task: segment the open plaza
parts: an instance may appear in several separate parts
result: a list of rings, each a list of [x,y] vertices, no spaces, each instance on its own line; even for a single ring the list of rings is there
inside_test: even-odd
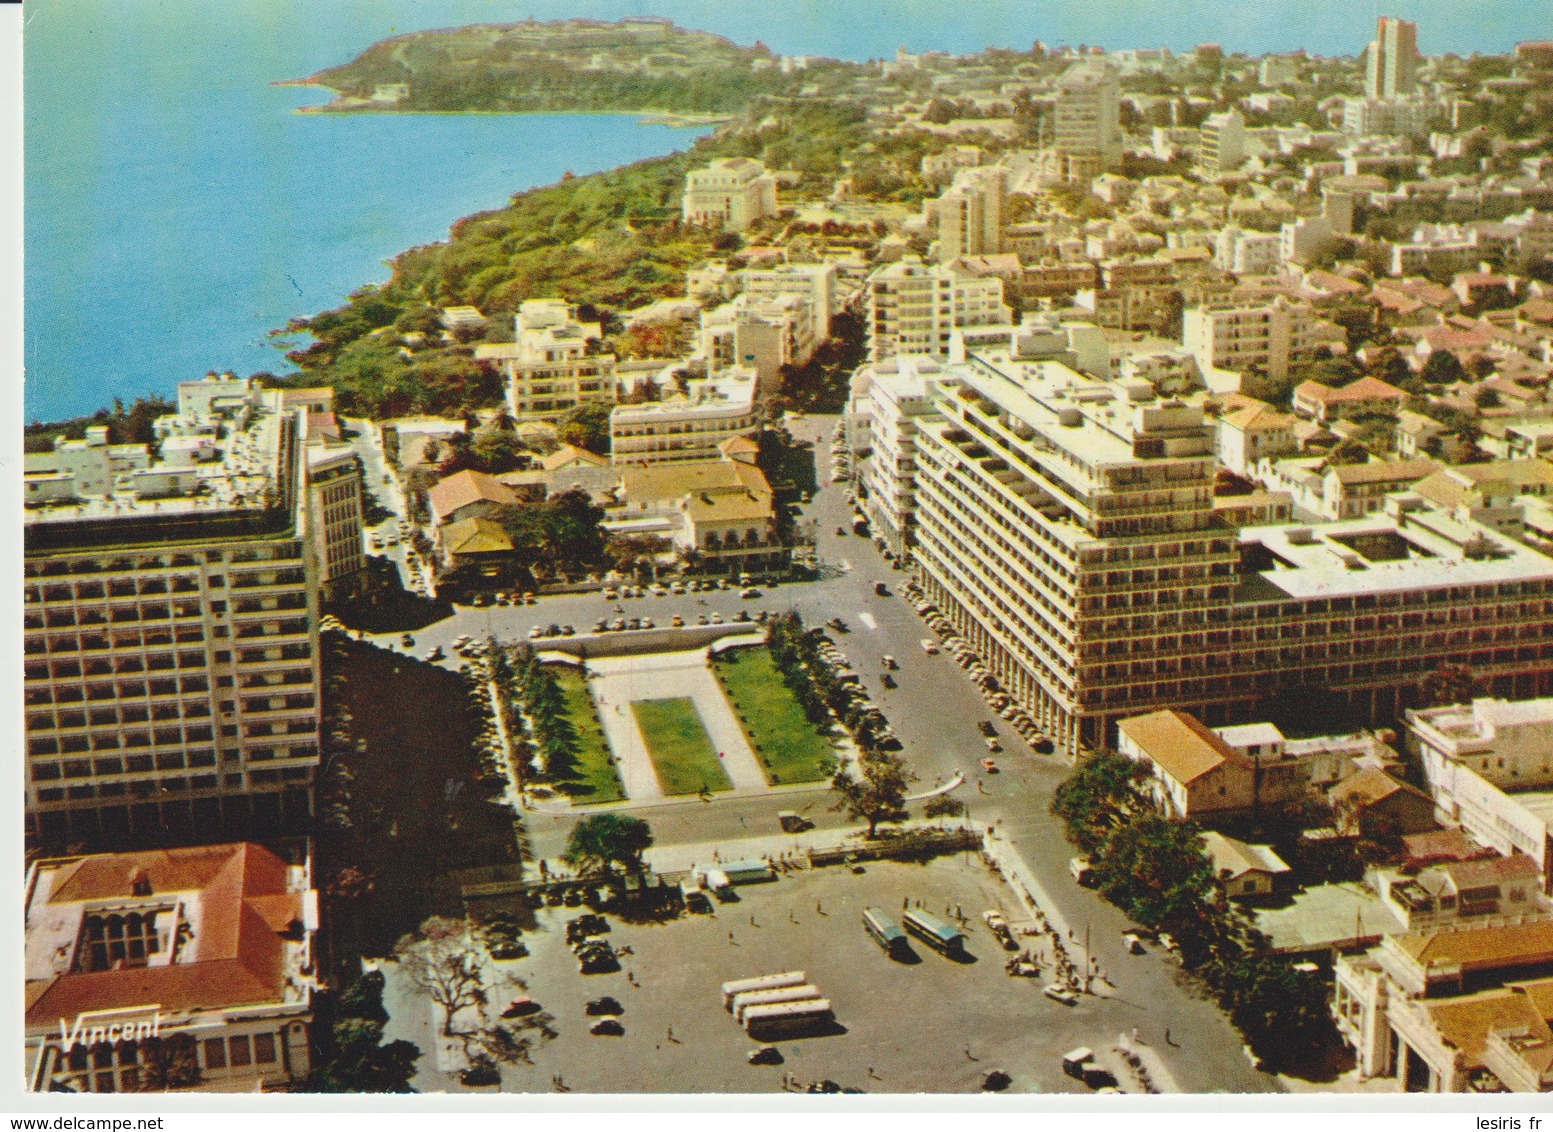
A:
[[[496,1011],[513,995],[527,993],[554,1017],[555,1039],[536,1042],[531,1062],[502,1068],[502,1091],[549,1092],[559,1087],[579,1092],[775,1092],[795,1078],[800,1088],[826,1080],[869,1092],[978,1092],[993,1069],[1011,1076],[1010,1091],[1088,1092],[1086,1085],[1063,1074],[1061,1056],[1074,1047],[1090,1046],[1123,1088],[1134,1089],[1113,1046],[1130,1017],[1138,1024],[1150,1016],[1145,1006],[1089,995],[1070,1007],[1042,996],[1047,977],[1014,977],[1004,972],[1007,953],[986,927],[981,913],[996,909],[1016,924],[1022,914],[1011,890],[972,850],[916,863],[876,861],[782,874],[770,883],[739,886],[734,901],[714,904],[711,914],[685,914],[665,922],[629,922],[611,914],[608,942],[628,949],[617,972],[583,975],[567,950],[564,925],[582,909],[543,907],[524,938],[531,955],[495,966],[528,985],[492,992]],[[724,1008],[718,989],[727,980],[798,970],[834,1005],[835,1032],[777,1041],[781,1064],[750,1065],[745,1056],[758,1046]],[[964,914],[965,954],[950,958],[914,939],[905,960],[891,959],[866,932],[860,916],[872,906],[899,920],[904,905],[919,905],[938,916]],[[403,989],[389,964],[391,1035],[434,1049],[440,1014],[426,1003],[394,1009]],[[622,1037],[592,1036],[585,1004],[606,995],[622,1004]],[[428,1057],[419,1067],[418,1089],[460,1088],[455,1075],[437,1069]]]

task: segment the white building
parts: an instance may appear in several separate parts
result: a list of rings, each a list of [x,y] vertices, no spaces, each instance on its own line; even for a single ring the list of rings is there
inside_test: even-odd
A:
[[[1070,158],[1095,159],[1105,172],[1119,168],[1122,151],[1122,137],[1119,121],[1119,74],[1114,66],[1102,60],[1090,59],[1070,66],[1057,81],[1053,120],[1052,144],[1055,149]]]
[[[305,828],[311,817],[313,774],[319,759],[318,562],[306,443],[308,408],[286,408],[277,390],[255,406],[247,402],[206,419],[223,427],[220,459],[164,475],[151,495],[123,476],[105,493],[30,507],[25,517],[24,654],[27,748],[26,806],[30,833],[47,845],[120,839],[166,828],[211,831],[259,827],[275,833]]]
[[[811,335],[818,342],[830,337],[830,321],[838,310],[837,266],[833,263],[820,264],[791,264],[768,268],[744,268],[735,273],[735,285],[738,291],[755,300],[773,299],[788,295],[799,295],[808,299],[810,316],[813,323]]]
[[[558,417],[575,406],[596,400],[613,404],[617,396],[614,355],[589,353],[589,344],[602,338],[601,324],[579,322],[572,307],[562,299],[524,300],[515,319],[515,340],[511,343],[482,344],[476,347],[476,358],[500,365],[506,378],[508,408],[515,420]]]
[[[1182,344],[1191,350],[1204,370],[1211,368],[1242,371],[1255,366],[1276,382],[1287,377],[1290,362],[1327,340],[1320,320],[1307,305],[1293,303],[1279,295],[1268,301],[1223,307],[1192,307],[1183,312]]]
[[[760,426],[760,414],[755,398],[757,379],[753,368],[728,367],[713,378],[689,381],[683,394],[665,382],[663,397],[659,401],[617,405],[611,412],[611,464],[619,465],[719,459],[721,446],[731,438],[748,435]]]
[[[762,163],[748,158],[725,158],[715,160],[706,167],[688,172],[682,204],[683,220],[689,224],[721,228],[736,232],[743,231],[759,219],[777,214],[777,177],[766,170]]]
[[[1412,93],[1415,87],[1418,60],[1416,23],[1392,17],[1379,17],[1376,36],[1367,46],[1365,94],[1370,99],[1392,99]]]
[[[1002,217],[1007,171],[998,165],[960,171],[950,189],[931,204],[938,226],[938,261],[946,265],[964,256],[997,255],[1002,249]]]
[[[867,281],[865,293],[870,361],[877,361],[900,354],[917,354],[948,357],[955,328],[1008,325],[1013,317],[1003,300],[1003,280],[993,275],[984,276],[936,265],[925,265],[917,257],[908,257],[878,269]]]
[[[1215,263],[1221,270],[1240,276],[1251,276],[1271,274],[1277,271],[1283,261],[1283,242],[1280,234],[1249,231],[1230,225],[1220,230],[1215,239]]]
[[[742,294],[716,308],[702,312],[697,357],[704,359],[711,376],[730,369],[753,370],[757,380],[756,398],[779,387],[781,367],[806,363],[822,340],[818,333],[820,322],[808,288],[759,296]]]
[[[1200,128],[1198,161],[1208,173],[1224,173],[1235,169],[1244,161],[1246,154],[1246,140],[1244,119],[1237,109],[1210,114]]]

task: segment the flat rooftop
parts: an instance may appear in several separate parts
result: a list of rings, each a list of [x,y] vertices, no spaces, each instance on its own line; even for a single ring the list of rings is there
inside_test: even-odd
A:
[[[108,495],[84,497],[68,502],[52,502],[24,509],[24,527],[74,523],[89,520],[140,519],[155,517],[261,513],[274,503],[268,496],[275,481],[274,461],[278,443],[278,415],[267,405],[254,411],[252,422],[243,432],[231,432],[216,442],[219,458],[180,469],[157,463],[148,468],[149,473],[193,471],[198,485],[195,494],[140,498],[131,491],[117,490]]]
[[[1485,529],[1452,522],[1465,542],[1476,536],[1497,548],[1496,558],[1467,558],[1458,542],[1411,521],[1401,526],[1391,517],[1371,517],[1310,525],[1286,525],[1241,529],[1242,544],[1257,544],[1269,554],[1272,567],[1249,574],[1271,588],[1265,599],[1291,598],[1304,599],[1439,588],[1454,585],[1475,585],[1553,579],[1553,559]]]
[[[1355,882],[1314,886],[1300,892],[1291,904],[1281,908],[1257,910],[1254,915],[1255,926],[1270,937],[1274,950],[1289,953],[1304,953],[1340,947],[1354,947],[1373,942],[1381,936],[1403,932],[1404,926],[1373,892]]]

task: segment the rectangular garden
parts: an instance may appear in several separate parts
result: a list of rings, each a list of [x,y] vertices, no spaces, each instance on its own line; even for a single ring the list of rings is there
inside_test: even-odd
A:
[[[571,772],[558,776],[558,788],[579,804],[609,803],[623,800],[624,794],[586,677],[580,670],[564,665],[552,665],[550,669],[562,694],[565,716],[574,736]]]
[[[688,698],[632,701],[631,709],[653,763],[656,775],[665,794],[670,796],[729,790],[731,785],[692,700]]]
[[[826,734],[810,721],[784,679],[765,645],[728,649],[715,656],[713,667],[770,784],[777,785],[828,780],[835,770],[835,749]]]

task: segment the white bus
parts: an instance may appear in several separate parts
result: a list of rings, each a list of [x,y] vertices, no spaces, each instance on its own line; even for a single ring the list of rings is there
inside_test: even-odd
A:
[[[821,995],[818,988],[810,983],[805,985],[760,991],[743,992],[735,997],[731,1009],[736,1021],[742,1024],[748,1011],[754,1007],[815,999],[819,999]]]
[[[726,982],[721,987],[722,996],[725,1007],[731,1011],[733,998],[740,993],[804,985],[807,980],[805,971],[792,971],[788,972]]]
[[[830,1021],[833,1017],[830,1000],[826,999],[812,999],[801,1001],[751,1007],[746,1011],[744,1025],[748,1034],[758,1040],[767,1040],[803,1032]]]

